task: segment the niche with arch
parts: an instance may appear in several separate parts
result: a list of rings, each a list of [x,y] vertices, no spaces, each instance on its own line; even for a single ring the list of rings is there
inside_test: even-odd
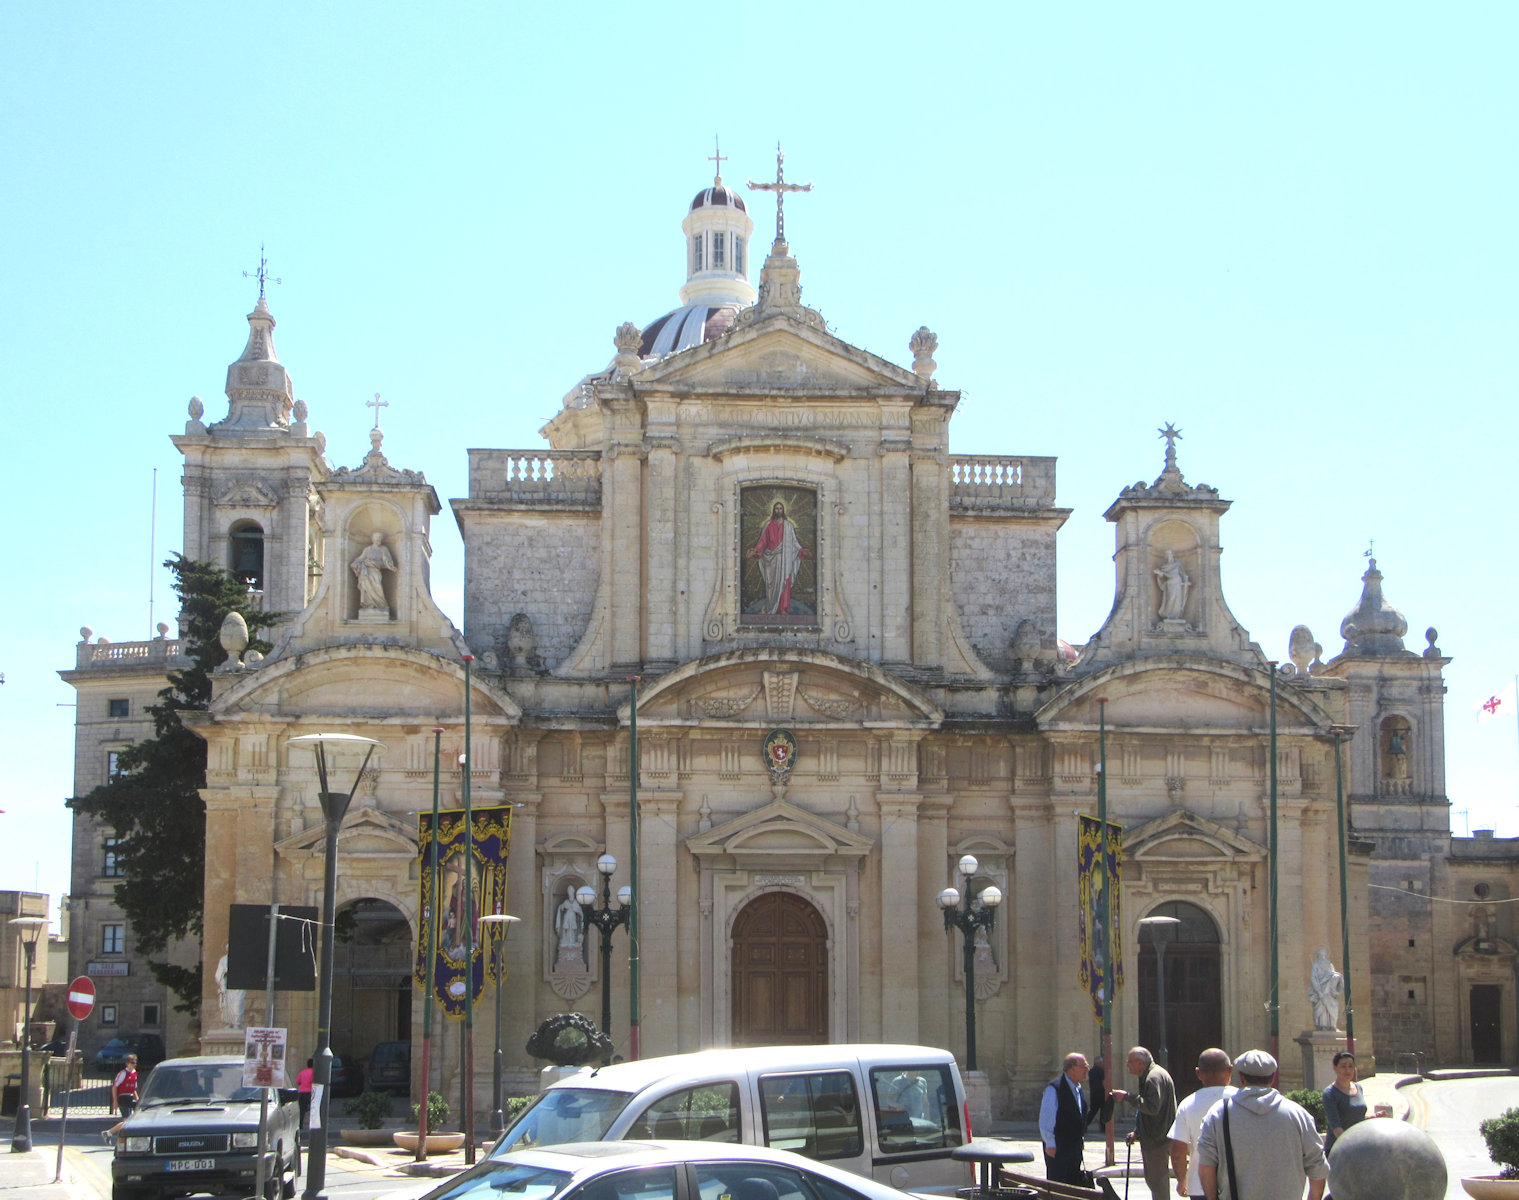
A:
[[[257,521],[250,519],[239,519],[232,524],[228,532],[228,570],[232,576],[256,592],[263,592],[265,588],[265,534],[263,528]]]
[[[1184,520],[1166,520],[1152,529],[1147,539],[1147,552],[1144,560],[1147,577],[1145,581],[1151,614],[1156,629],[1176,629],[1196,627],[1201,609],[1198,597],[1201,569],[1199,540],[1195,529]]]
[[[1411,788],[1414,773],[1412,727],[1407,718],[1400,715],[1393,715],[1383,718],[1378,731],[1378,776],[1383,794],[1406,794]]]
[[[349,523],[344,541],[345,615],[347,620],[368,623],[384,623],[396,620],[398,584],[402,567],[401,527],[394,514],[373,508],[359,511]]]

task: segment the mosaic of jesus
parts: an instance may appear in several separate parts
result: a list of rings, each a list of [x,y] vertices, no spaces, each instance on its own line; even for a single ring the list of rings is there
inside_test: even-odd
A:
[[[817,512],[816,493],[808,488],[771,486],[744,488],[741,497],[741,539],[744,558],[741,603],[745,623],[809,623],[816,612],[816,542]]]

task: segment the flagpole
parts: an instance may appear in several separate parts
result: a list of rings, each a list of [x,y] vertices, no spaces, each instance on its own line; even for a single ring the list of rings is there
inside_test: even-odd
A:
[[[1098,852],[1102,874],[1102,898],[1099,908],[1100,933],[1099,941],[1102,957],[1102,1028],[1100,1048],[1104,1070],[1104,1104],[1111,1089],[1114,1067],[1112,1056],[1112,1003],[1114,972],[1112,960],[1111,916],[1112,883],[1108,851],[1105,728],[1105,696],[1097,699],[1099,711],[1098,815]],[[1111,1118],[1105,1123],[1105,1163],[1110,1166],[1116,1162],[1114,1139],[1114,1124]]]
[[[1277,660],[1268,661],[1270,677],[1269,773],[1270,802],[1269,855],[1269,934],[1270,948],[1269,1037],[1271,1055],[1279,1062],[1279,969],[1278,816],[1277,725]]]
[[[430,1089],[431,1046],[439,916],[438,908],[439,868],[438,838],[441,741],[442,727],[434,727],[435,736],[430,848],[430,862],[426,868],[429,886],[428,909],[420,935],[424,942],[424,1004],[421,1076],[423,1101],[418,1110],[419,1132],[416,1161],[427,1160],[428,1118],[428,1097]]]

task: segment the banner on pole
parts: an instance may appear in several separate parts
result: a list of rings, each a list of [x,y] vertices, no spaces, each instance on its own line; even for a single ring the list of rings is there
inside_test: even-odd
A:
[[[505,914],[512,806],[473,809],[473,838],[466,836],[464,810],[440,811],[436,833],[431,813],[418,813],[419,881],[419,911],[422,915],[413,980],[421,987],[430,987],[445,1016],[462,1020],[469,999],[481,996],[487,975],[494,976],[494,938],[504,936],[504,926],[479,926],[481,914]],[[471,895],[466,895],[465,853],[473,852]],[[466,962],[466,931],[472,921],[474,953]],[[437,858],[438,894],[436,905],[432,894],[434,854]],[[436,951],[432,949],[436,921]]]
[[[1121,876],[1122,826],[1108,821],[1104,840],[1099,820],[1081,815],[1078,826],[1078,877],[1079,981],[1090,997],[1095,1021],[1102,1021],[1104,970],[1103,948],[1100,932],[1103,927],[1103,913],[1107,910],[1115,996],[1122,989],[1124,980],[1121,938]],[[1107,860],[1107,877],[1111,884],[1109,896],[1104,894],[1103,854]]]

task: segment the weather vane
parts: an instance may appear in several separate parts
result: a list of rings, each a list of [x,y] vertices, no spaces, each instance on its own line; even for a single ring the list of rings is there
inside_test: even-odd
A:
[[[246,271],[242,273],[244,278],[257,278],[259,285],[259,301],[265,300],[265,283],[270,280],[265,253],[264,243],[260,244],[260,262],[256,271],[251,273]],[[273,277],[272,282],[277,285],[282,283],[282,279]]]
[[[777,196],[777,214],[776,241],[783,244],[785,240],[784,227],[784,195],[789,192],[810,192],[813,187],[812,183],[799,184],[787,183],[784,178],[784,153],[778,141],[777,146],[777,169],[775,182],[757,182],[749,179],[747,186],[752,190],[761,190],[774,192]]]
[[[720,154],[720,149],[719,136],[715,133],[714,138],[715,153],[714,156],[709,156],[709,161],[714,161],[716,164],[714,186],[720,186],[722,182],[721,171],[721,163],[728,159]]]
[[[375,409],[374,425],[373,429],[380,429],[380,409],[384,407],[389,407],[389,402],[381,400],[381,393],[375,393],[372,401],[365,402],[366,406]]]

